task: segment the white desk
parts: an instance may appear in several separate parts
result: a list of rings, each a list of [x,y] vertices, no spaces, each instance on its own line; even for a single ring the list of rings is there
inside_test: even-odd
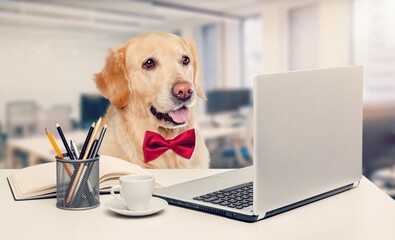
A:
[[[242,126],[236,127],[227,126],[229,127],[224,126],[226,127],[218,127],[202,128],[202,135],[204,136],[205,140],[213,140],[218,138],[229,137],[239,137],[245,134],[245,127],[240,127]]]
[[[100,195],[101,205],[96,209],[81,211],[69,211],[57,209],[55,205],[56,199],[24,201],[17,202],[13,200],[5,178],[11,170],[0,170],[0,239],[27,239],[31,240],[60,239],[68,240],[73,239],[111,240],[126,239],[188,239],[249,239],[304,239],[370,239],[395,239],[395,202],[368,180],[365,177],[357,188],[305,206],[255,223],[246,223],[218,216],[178,207],[170,206],[160,213],[147,217],[134,218],[119,216],[107,210],[104,206],[104,202],[110,199],[109,195]],[[167,185],[218,172],[224,170],[146,170],[157,177],[159,181]]]

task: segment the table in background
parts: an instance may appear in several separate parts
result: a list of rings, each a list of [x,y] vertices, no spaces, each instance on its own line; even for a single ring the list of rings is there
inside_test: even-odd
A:
[[[56,239],[60,240],[81,239],[107,240],[112,239],[186,239],[190,240],[197,239],[272,239],[359,239],[378,239],[382,240],[395,238],[395,204],[392,199],[364,177],[357,188],[345,192],[255,223],[246,223],[218,216],[174,206],[169,206],[163,211],[155,215],[144,217],[126,217],[115,214],[106,209],[104,203],[112,197],[107,195],[100,195],[101,204],[98,208],[82,211],[72,211],[62,210],[55,207],[56,199],[35,200],[27,201],[14,201],[7,183],[6,178],[12,170],[0,170],[0,213],[1,239],[24,239],[35,240]],[[145,170],[155,176],[159,182],[165,185],[169,185],[203,176],[210,175],[224,170]]]
[[[28,155],[27,165],[29,166],[38,164],[40,159],[46,161],[55,161],[54,157],[56,154],[51,145],[46,135],[43,134],[42,136],[38,136],[22,138],[18,139],[10,139],[7,143],[7,168],[14,168],[16,159],[15,154],[17,150],[27,153]],[[77,144],[84,141],[86,136],[87,132],[81,130],[79,131],[67,132],[65,134],[68,140],[76,140]],[[64,149],[62,142],[58,136],[57,132],[52,134],[56,134],[55,138],[60,148]]]
[[[20,151],[25,152],[28,156],[27,162],[27,166],[35,165],[39,163],[39,160],[48,161],[54,161],[55,152],[52,148],[46,135],[38,136],[16,139],[12,139],[7,142],[7,168],[15,168],[15,160],[16,162],[15,152],[19,150]],[[206,128],[202,129],[202,133],[206,140],[209,141],[218,138],[230,137],[239,138],[243,133],[245,131],[243,127],[232,127],[214,127]],[[78,130],[80,131],[66,132],[65,134],[67,139],[76,141],[77,145],[82,145],[87,133],[87,131]],[[61,149],[64,149],[62,142],[59,137],[57,133],[53,133],[55,137],[56,141]]]

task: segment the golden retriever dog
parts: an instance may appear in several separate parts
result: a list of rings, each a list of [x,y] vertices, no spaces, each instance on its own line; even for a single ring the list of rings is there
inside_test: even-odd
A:
[[[124,45],[118,48],[110,49],[104,67],[101,72],[95,75],[95,82],[100,91],[111,103],[102,121],[108,124],[107,132],[101,147],[100,153],[117,157],[139,165],[145,168],[209,168],[209,153],[196,122],[196,103],[199,97],[206,100],[205,94],[200,84],[199,60],[195,44],[191,41],[169,33],[158,33],[144,34],[131,39]],[[170,149],[153,161],[145,162],[143,151],[143,141],[147,130],[158,133],[165,139],[172,139],[191,128],[195,128],[196,138],[195,149],[190,159],[182,157]]]

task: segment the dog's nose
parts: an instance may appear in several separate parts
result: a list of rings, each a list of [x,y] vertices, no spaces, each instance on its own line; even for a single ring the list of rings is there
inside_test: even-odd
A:
[[[172,91],[173,95],[177,97],[180,101],[181,100],[185,101],[189,99],[193,93],[193,90],[190,84],[186,82],[179,82],[181,83],[177,83],[173,86]]]

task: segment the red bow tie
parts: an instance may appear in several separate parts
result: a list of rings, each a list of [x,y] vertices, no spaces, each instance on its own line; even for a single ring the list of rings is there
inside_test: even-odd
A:
[[[179,155],[185,158],[190,159],[193,153],[195,146],[195,132],[194,128],[184,132],[172,139],[168,140],[164,139],[160,134],[150,131],[146,131],[143,144],[143,150],[146,163],[147,162],[154,160],[157,158],[169,149],[171,149]]]

